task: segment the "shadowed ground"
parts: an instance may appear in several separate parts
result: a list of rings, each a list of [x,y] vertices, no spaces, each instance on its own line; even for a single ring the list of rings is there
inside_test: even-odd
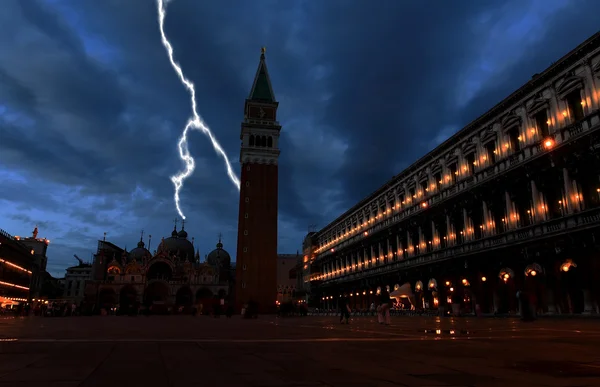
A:
[[[391,327],[380,326],[371,318],[357,318],[349,325],[339,325],[336,317],[315,317],[280,319],[265,317],[255,320],[180,317],[101,317],[0,319],[0,386],[245,386],[574,386],[600,386],[600,320],[547,319],[525,324],[515,319],[443,319],[415,317],[397,317]]]

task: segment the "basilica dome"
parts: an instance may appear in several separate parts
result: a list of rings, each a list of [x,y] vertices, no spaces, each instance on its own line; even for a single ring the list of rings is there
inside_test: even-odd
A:
[[[231,259],[229,253],[223,249],[223,245],[219,239],[219,241],[216,246],[216,249],[211,252],[207,255],[206,262],[210,265],[216,267],[224,268],[228,268],[231,263]]]
[[[170,256],[177,255],[182,259],[186,259],[191,262],[195,261],[194,260],[195,250],[193,244],[187,238],[187,231],[186,233],[183,228],[179,233],[174,229],[171,235],[171,237],[163,239],[159,245],[157,251],[158,254],[166,254]]]
[[[149,258],[151,257],[151,253],[145,248],[145,244],[144,243],[141,239],[138,243],[136,248],[132,249],[129,253],[130,260],[142,261],[144,257]]]

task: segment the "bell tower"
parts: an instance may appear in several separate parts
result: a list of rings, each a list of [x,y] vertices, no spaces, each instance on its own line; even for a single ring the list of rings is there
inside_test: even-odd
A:
[[[281,127],[277,120],[278,103],[275,99],[265,59],[265,49],[262,48],[258,67],[250,93],[245,102],[244,119],[241,125],[241,149],[240,153],[241,173],[237,251],[236,258],[236,305],[239,311],[242,305],[250,301],[258,302],[259,313],[273,313],[276,308],[277,287],[276,272],[278,231],[277,227],[278,215],[278,158],[280,153],[278,143]]]

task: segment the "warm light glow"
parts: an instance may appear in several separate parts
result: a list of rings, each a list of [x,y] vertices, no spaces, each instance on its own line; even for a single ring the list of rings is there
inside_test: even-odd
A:
[[[449,291],[452,292],[453,292],[454,288],[452,287],[450,287]]]
[[[427,203],[424,202],[420,205],[424,208],[427,207]]]
[[[16,269],[19,270],[23,271],[29,274],[33,273],[32,272],[22,267],[0,258],[0,263],[3,263]]]
[[[581,103],[582,106],[585,106],[586,105],[585,101],[582,100]]]
[[[563,117],[567,117],[567,111],[563,111],[562,113]]]
[[[505,273],[503,277],[505,280],[508,279],[509,279],[510,275],[507,273]]]
[[[364,236],[367,236],[368,234],[368,233],[366,230],[364,233]]]
[[[447,281],[445,282],[446,286],[450,286],[450,281]]]
[[[482,278],[481,276],[481,281],[484,282],[488,279],[484,276]]]
[[[570,268],[569,265],[565,265],[567,264],[563,265],[561,269],[563,270],[561,271],[568,272]]]
[[[544,146],[548,149],[552,148],[554,144],[554,141],[551,139],[546,139],[544,142]]]
[[[24,290],[29,290],[29,288],[24,286],[19,285],[6,282],[2,281],[0,281],[0,285],[3,285],[9,287],[13,287]]]
[[[464,280],[463,278],[462,283],[466,285],[467,284],[467,280],[465,278]]]
[[[530,270],[532,271],[529,273],[531,276],[536,276],[537,274],[538,273],[534,270]]]

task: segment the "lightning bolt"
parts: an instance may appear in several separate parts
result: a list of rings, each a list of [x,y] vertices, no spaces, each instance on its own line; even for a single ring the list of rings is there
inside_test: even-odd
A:
[[[185,77],[181,68],[174,58],[173,49],[164,32],[164,22],[166,15],[166,5],[171,0],[157,0],[160,33],[162,43],[166,50],[171,64],[185,88],[189,91],[191,100],[192,114],[187,123],[178,142],[179,157],[185,163],[185,169],[181,172],[170,177],[175,189],[174,196],[175,205],[178,213],[182,219],[186,219],[180,207],[180,192],[186,179],[192,174],[195,168],[195,161],[189,152],[187,136],[190,130],[198,130],[208,137],[216,153],[220,155],[225,161],[228,177],[238,190],[240,190],[240,182],[238,177],[233,170],[228,158],[225,152],[209,128],[204,122],[197,112],[197,106],[195,96],[195,87],[193,83]]]

